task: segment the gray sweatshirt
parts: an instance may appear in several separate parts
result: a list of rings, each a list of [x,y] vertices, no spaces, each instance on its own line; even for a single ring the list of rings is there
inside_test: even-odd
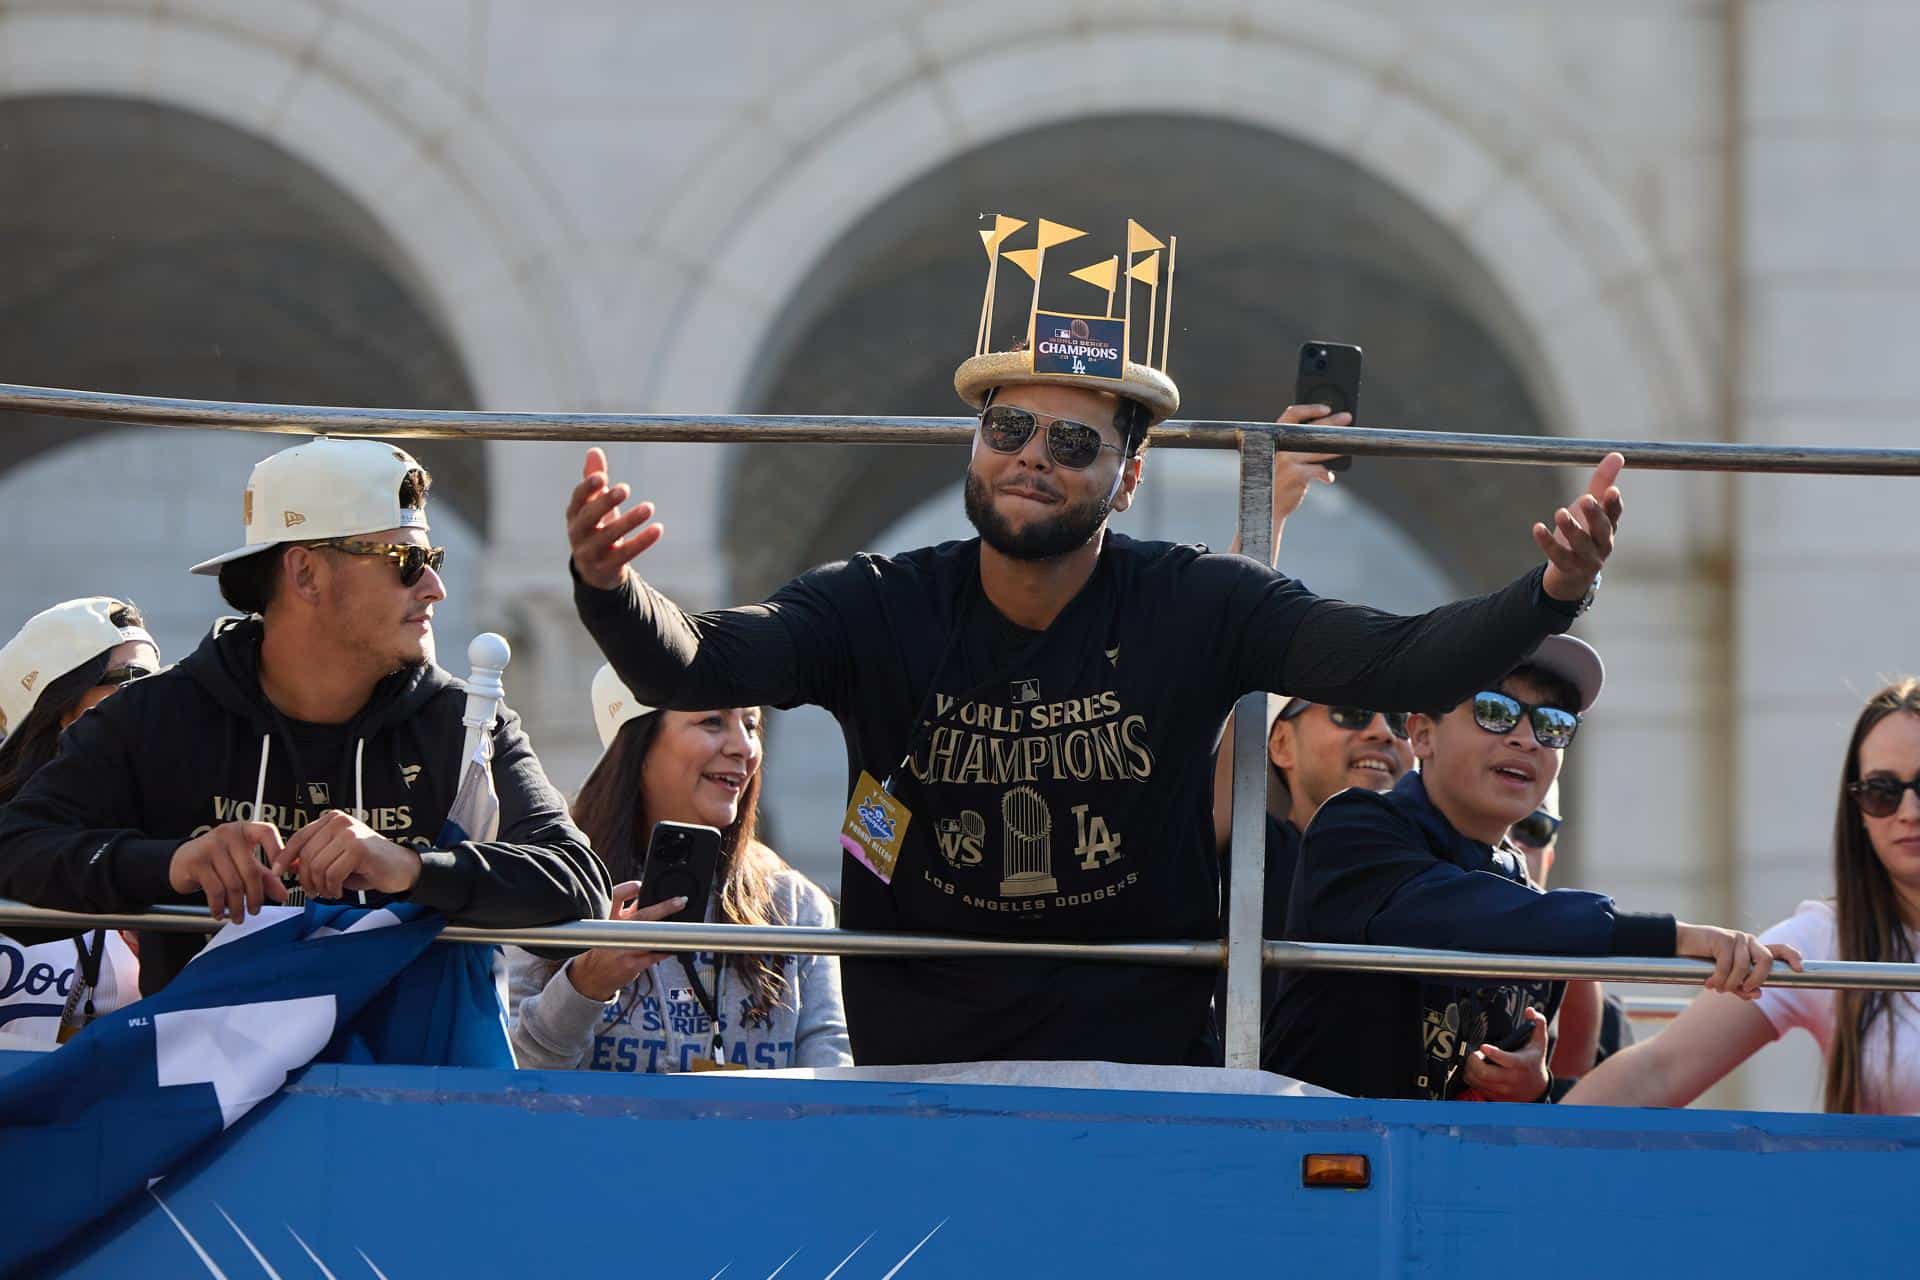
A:
[[[510,1035],[521,1068],[605,1070],[639,1073],[681,1072],[712,1058],[714,1027],[698,1000],[683,963],[691,965],[717,1003],[724,1056],[730,1064],[758,1069],[849,1066],[852,1061],[843,1008],[838,956],[785,956],[786,995],[764,1023],[744,1025],[751,990],[731,966],[719,969],[717,992],[714,954],[665,957],[607,1003],[580,995],[560,962],[542,959],[518,948],[506,947],[510,971]],[[778,924],[832,927],[832,903],[817,886],[792,869],[782,869],[774,880],[774,912]],[[717,903],[708,918],[717,918]]]

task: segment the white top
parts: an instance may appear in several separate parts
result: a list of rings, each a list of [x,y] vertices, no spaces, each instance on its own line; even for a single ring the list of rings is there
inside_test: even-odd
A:
[[[67,998],[79,976],[79,952],[73,939],[28,946],[0,934],[0,1032],[48,1043],[57,1042],[60,1020]],[[138,987],[138,961],[117,930],[106,930],[99,981],[93,996],[96,1016],[117,1010],[140,999]],[[91,944],[91,933],[84,938]]]
[[[1890,1114],[1920,1114],[1920,999],[1913,993],[1893,992],[1886,1012],[1876,1019],[1865,1042],[1862,1056],[1863,1112]],[[1825,1056],[1831,1052],[1836,992],[1827,989],[1765,986],[1755,1003],[1772,1025],[1777,1037],[1798,1026],[1813,1035]],[[1765,943],[1784,942],[1798,947],[1806,961],[1837,960],[1837,916],[1831,902],[1803,900],[1793,916],[1767,930],[1760,938]],[[1915,952],[1920,955],[1920,932],[1908,930]]]

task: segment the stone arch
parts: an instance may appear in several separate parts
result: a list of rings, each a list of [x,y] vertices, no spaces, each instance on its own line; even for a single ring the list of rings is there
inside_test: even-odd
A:
[[[1047,208],[1050,217],[1106,232],[1061,251],[1045,297],[1050,306],[1101,305],[1099,294],[1065,279],[1067,269],[1117,249],[1125,216],[1181,233],[1174,370],[1200,417],[1270,417],[1291,388],[1296,350],[1308,338],[1364,337],[1370,355],[1362,402],[1375,422],[1458,422],[1486,417],[1521,435],[1540,432],[1542,415],[1498,339],[1454,295],[1451,276],[1432,267],[1464,253],[1443,231],[1391,213],[1401,201],[1389,187],[1340,158],[1245,125],[1191,117],[1100,116],[1039,128],[957,156],[849,228],[829,254],[843,276],[837,294],[796,299],[763,346],[746,404],[763,411],[900,413],[957,411],[950,376],[970,340],[982,267],[978,255],[956,254],[953,208],[971,192],[990,192],[994,208]],[[725,536],[739,589],[751,597],[804,566],[841,555],[955,480],[963,464],[957,451],[916,447],[837,449],[792,446],[758,448],[733,469]],[[1534,556],[1526,540],[1478,538],[1487,511],[1523,503],[1548,510],[1557,498],[1546,473],[1444,465],[1410,468],[1368,463],[1349,474],[1355,490],[1431,549],[1460,585],[1506,580]],[[1088,165],[1068,192],[1048,191],[1054,158],[1071,147],[1081,164],[1143,145],[1165,158],[1156,189],[1146,190],[1121,166]],[[996,318],[996,343],[1024,331],[1024,280],[1014,279]],[[1194,201],[1186,192],[1222,174],[1237,175],[1234,201]]]
[[[1399,194],[1388,215],[1415,224],[1413,239],[1441,230],[1460,251],[1428,264],[1444,293],[1495,338],[1538,410],[1541,428],[1558,434],[1668,436],[1707,433],[1711,400],[1706,360],[1644,232],[1550,107],[1521,101],[1467,50],[1448,51],[1445,77],[1423,71],[1437,55],[1432,36],[1375,15],[1327,24],[1323,9],[1285,3],[1253,16],[1196,11],[1179,17],[1121,18],[1098,29],[1041,5],[1006,18],[1024,34],[1014,47],[987,14],[963,24],[878,31],[783,98],[780,112],[757,114],[720,145],[657,231],[658,253],[680,267],[681,290],[663,305],[663,339],[646,398],[651,405],[754,404],[768,350],[797,314],[839,295],[852,265],[834,258],[844,231],[955,158],[1052,124],[1103,116],[1194,116],[1250,126],[1340,157]],[[1637,523],[1636,534],[1689,536],[1683,512],[1664,530]],[[1126,74],[1125,68],[1180,66],[1185,75]],[[1133,167],[1151,191],[1153,165]],[[937,412],[944,400],[911,408]]]
[[[147,394],[292,403],[330,402],[457,407],[474,402],[468,375],[398,248],[358,204],[322,176],[269,142],[197,114],[124,97],[44,95],[0,100],[0,188],[14,193],[0,212],[0,275],[12,283],[0,299],[0,346],[9,352],[8,376],[16,381]],[[424,440],[415,451],[442,481],[447,500],[484,537],[489,521],[484,454]],[[0,440],[0,473],[114,427],[8,414]]]

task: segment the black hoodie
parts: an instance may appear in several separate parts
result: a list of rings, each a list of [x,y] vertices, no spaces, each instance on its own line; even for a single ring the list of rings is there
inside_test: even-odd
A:
[[[1528,881],[1522,857],[1508,845],[1490,846],[1460,833],[1428,796],[1424,778],[1415,771],[1385,794],[1352,788],[1326,800],[1305,831],[1289,901],[1285,937],[1291,940],[1556,956],[1673,956],[1676,925],[1670,915],[1623,912],[1605,895],[1572,889],[1540,890]],[[1517,1033],[1529,1004],[1551,1019],[1565,989],[1559,982],[1293,970],[1266,1016],[1262,1067],[1355,1096],[1441,1099],[1460,1093],[1464,1060],[1483,1043],[1501,1043]]]
[[[75,722],[64,734],[61,750],[0,813],[0,894],[48,908],[90,912],[141,911],[154,904],[204,901],[170,888],[169,863],[182,842],[226,822],[261,816],[288,836],[329,808],[350,809],[381,835],[421,852],[421,876],[405,899],[434,908],[463,924],[497,927],[531,926],[606,915],[610,886],[607,874],[532,751],[516,714],[502,706],[493,729],[493,777],[500,804],[498,840],[439,849],[434,845],[455,795],[464,736],[464,690],[445,670],[430,664],[397,672],[380,682],[362,710],[345,725],[313,725],[285,718],[264,698],[259,681],[260,622],[246,621],[215,629],[188,658],[165,672],[129,686]],[[156,992],[205,943],[198,935],[142,934],[142,990]]]

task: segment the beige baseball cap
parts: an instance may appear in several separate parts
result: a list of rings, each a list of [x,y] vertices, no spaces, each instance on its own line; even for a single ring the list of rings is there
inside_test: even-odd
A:
[[[192,566],[194,574],[215,575],[222,565],[277,544],[362,535],[394,528],[429,528],[424,509],[399,506],[399,491],[405,475],[421,465],[407,452],[385,441],[320,437],[273,455],[255,465],[244,494],[245,545]]]
[[[619,730],[626,722],[650,713],[657,709],[637,701],[609,664],[603,664],[593,677],[591,694],[596,727],[604,749],[610,747]]]
[[[111,597],[90,597],[65,601],[33,616],[0,651],[0,730],[8,731],[25,721],[47,684],[100,654],[128,641],[155,642],[144,627],[115,625],[110,615],[125,603]]]

